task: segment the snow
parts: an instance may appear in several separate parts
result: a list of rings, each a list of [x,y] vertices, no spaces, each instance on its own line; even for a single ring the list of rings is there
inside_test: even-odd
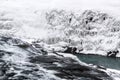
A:
[[[113,77],[114,80],[119,80],[120,78],[120,71],[119,70],[111,69],[108,68],[106,72],[112,77]]]
[[[109,14],[110,14],[110,12],[113,12],[117,14],[115,15],[120,15],[115,11],[119,11],[119,7],[113,6],[109,6],[111,5],[115,5],[120,3],[119,0],[114,0],[116,1],[111,0],[107,1],[108,0],[90,0],[92,1],[86,0],[63,0],[65,1],[61,0],[50,0],[52,1],[46,0],[23,0],[25,1],[17,0],[1,0],[0,11],[1,12],[3,13],[4,11],[5,16],[14,18],[20,21],[22,29],[15,34],[18,36],[32,37],[39,38],[44,38],[48,33],[47,29],[42,28],[48,26],[45,21],[43,17],[45,16],[40,14],[42,13],[40,12],[44,13],[46,11],[44,10],[57,8],[62,9],[60,8],[64,9],[67,8],[68,10],[71,9],[73,10],[73,8],[76,9],[80,10],[84,8],[84,10],[88,8],[94,9],[95,7],[95,9],[101,7],[101,9],[105,9],[108,10]],[[109,11],[108,8],[112,10],[110,11]],[[102,7],[107,7],[105,8]],[[34,25],[34,29],[33,27]],[[35,33],[32,33],[33,32]]]
[[[120,1],[118,0],[90,0],[92,1],[86,0],[50,0],[52,1],[46,0],[23,0],[25,1],[17,0],[1,0],[0,10],[1,18],[5,19],[3,18],[13,19],[13,23],[17,25],[14,26],[20,27],[16,31],[12,30],[10,31],[13,31],[14,35],[23,39],[26,38],[33,39],[31,38],[38,39],[43,39],[47,40],[48,38],[55,37],[63,37],[64,39],[64,32],[63,34],[60,30],[64,29],[63,28],[63,26],[59,25],[54,28],[58,30],[51,31],[47,28],[52,27],[48,25],[45,18],[45,12],[50,10],[51,9],[64,9],[69,12],[69,11],[78,13],[80,12],[76,12],[80,10],[81,13],[85,11],[84,10],[88,9],[93,10],[99,10],[110,15],[111,15],[116,18],[119,18],[119,11],[120,5],[119,7]],[[115,50],[116,46],[116,45],[119,41],[118,37],[113,37],[108,38],[108,37],[105,40],[105,37],[101,36],[97,36],[93,37],[87,37],[87,39],[94,43],[94,41],[101,40],[99,39],[104,39],[104,44],[103,42],[100,46],[98,45],[93,46],[96,48],[96,47],[99,48],[99,46],[101,50],[99,51],[92,50],[87,52],[88,51],[82,51],[88,53],[88,52],[95,53],[103,55],[106,55],[104,51],[106,51],[114,48]],[[77,41],[81,41],[80,40],[77,36],[73,35],[74,36],[70,36],[69,38],[77,42]],[[1,30],[0,32],[3,33],[5,32],[7,35],[7,33],[11,33],[13,32]],[[104,25],[93,24],[93,26],[103,27]],[[112,40],[112,42],[111,44],[107,44],[107,42],[110,40]],[[107,36],[109,36],[111,35],[109,34],[104,34]],[[85,47],[87,44],[86,42]],[[102,45],[102,50],[101,48]],[[112,39],[114,38],[114,40]]]
[[[107,13],[118,19],[120,19],[120,10],[119,12],[120,6],[120,0],[21,0],[0,0],[0,19],[13,19],[11,23],[12,24],[16,27],[11,30],[0,30],[0,33],[3,34],[13,33],[15,37],[21,38],[24,41],[28,41],[26,42],[32,43],[32,41],[39,39],[47,40],[48,38],[55,37],[63,37],[64,39],[64,33],[58,30],[61,30],[65,27],[60,25],[54,27],[54,29],[59,29],[56,31],[51,31],[47,28],[51,27],[51,26],[47,24],[47,22],[45,18],[45,12],[50,10],[51,9],[63,9],[67,11],[77,12],[78,11],[82,12],[87,9],[98,10],[103,11],[101,12]],[[82,51],[83,53],[88,54],[94,54],[103,55],[105,56],[107,50],[116,49],[116,47],[119,42],[118,36],[111,37],[107,38],[102,36],[97,36],[99,37],[94,36],[96,37],[89,37],[85,39],[81,39],[83,40],[91,40],[91,44],[98,40],[103,39],[104,42],[102,44],[98,45],[92,45],[94,46],[93,50],[86,50]],[[13,50],[17,48],[12,47],[7,50],[8,45],[5,45],[0,47],[2,49],[6,49],[4,50],[17,53],[19,53],[15,55],[8,58],[7,58],[8,56],[3,57],[7,60],[15,61],[17,62],[21,61],[25,59],[27,54],[18,52],[16,52]],[[63,50],[62,46],[70,45],[67,43],[62,41],[57,44],[53,45],[41,44],[42,46],[50,51],[53,49],[56,51],[58,51]],[[76,42],[82,40],[76,36],[75,35],[73,36],[68,37],[72,39]],[[59,53],[61,54],[65,57],[69,57],[68,56],[73,58],[75,59],[77,58],[72,56],[74,55],[66,54]],[[92,24],[94,25],[92,26],[98,26],[98,28],[105,25]],[[109,71],[112,71],[120,74],[120,72],[113,70],[109,69]],[[82,47],[86,48],[86,45],[90,44],[88,43],[84,43],[86,44]],[[116,79],[116,80],[120,79],[117,75],[117,77],[113,75]],[[120,57],[120,53],[116,56],[119,57]],[[104,35],[108,36],[111,34],[106,34]],[[111,40],[111,44],[107,44],[110,43],[110,39]],[[76,47],[81,47],[80,45]],[[103,34],[105,33],[100,33]],[[117,35],[119,34],[114,34]],[[97,48],[98,50],[95,49]],[[19,51],[18,48],[17,50]]]

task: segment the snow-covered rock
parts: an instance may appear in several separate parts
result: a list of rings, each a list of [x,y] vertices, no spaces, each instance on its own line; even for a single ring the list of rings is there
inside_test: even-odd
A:
[[[61,37],[65,39],[58,40],[51,36],[54,40],[53,44],[56,40],[58,42],[63,41],[68,43],[72,46],[77,46],[75,47],[81,46],[83,49],[82,53],[87,53],[89,52],[90,54],[94,53],[96,54],[107,55],[107,51],[112,50],[119,50],[119,41],[120,41],[119,37],[120,31],[119,20],[106,13],[100,12],[101,11],[90,10],[86,10],[82,13],[78,13],[81,15],[76,15],[75,12],[68,12],[61,10],[52,10],[46,15],[48,23],[48,24],[52,26],[49,28],[54,29],[55,27],[55,29],[52,33],[54,34],[55,31],[60,32],[58,33],[59,34],[55,33],[56,37],[58,35],[60,35],[60,33],[64,33]],[[62,29],[59,29],[59,25],[62,25]],[[53,26],[54,22],[59,24],[54,25]],[[119,53],[115,56],[119,57]],[[57,21],[57,19],[60,20],[62,20],[61,21]],[[71,25],[74,23],[76,25]],[[68,22],[69,23],[64,23],[64,22]],[[66,21],[62,21],[63,19]],[[64,12],[64,14],[61,13]],[[60,17],[59,19],[57,18]],[[54,19],[53,17],[54,15]],[[69,13],[71,14],[68,14]]]

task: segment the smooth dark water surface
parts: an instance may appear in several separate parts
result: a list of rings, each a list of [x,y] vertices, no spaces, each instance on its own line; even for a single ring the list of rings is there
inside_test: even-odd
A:
[[[109,68],[120,70],[120,58],[114,58],[102,56],[94,55],[88,55],[80,54],[76,54],[77,57],[82,61],[89,64],[92,64],[104,66],[104,67]]]

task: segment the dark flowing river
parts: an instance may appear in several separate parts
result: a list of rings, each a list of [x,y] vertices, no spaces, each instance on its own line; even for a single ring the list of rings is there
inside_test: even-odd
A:
[[[104,66],[104,67],[109,68],[120,70],[120,58],[114,58],[102,56],[94,55],[88,55],[80,54],[76,54],[77,57],[82,61],[89,64],[92,64]]]

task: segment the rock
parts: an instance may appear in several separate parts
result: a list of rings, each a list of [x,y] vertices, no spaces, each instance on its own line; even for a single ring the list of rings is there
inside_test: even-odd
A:
[[[17,74],[13,72],[10,73],[7,73],[6,76],[8,77],[12,77]]]
[[[64,53],[68,53],[75,54],[77,50],[77,48],[75,47],[67,47],[67,48],[64,52]]]
[[[116,55],[120,52],[117,50],[113,50],[115,51],[111,51],[107,52],[107,56],[110,57],[116,57]]]
[[[43,49],[41,49],[43,55],[47,55],[49,53]]]

